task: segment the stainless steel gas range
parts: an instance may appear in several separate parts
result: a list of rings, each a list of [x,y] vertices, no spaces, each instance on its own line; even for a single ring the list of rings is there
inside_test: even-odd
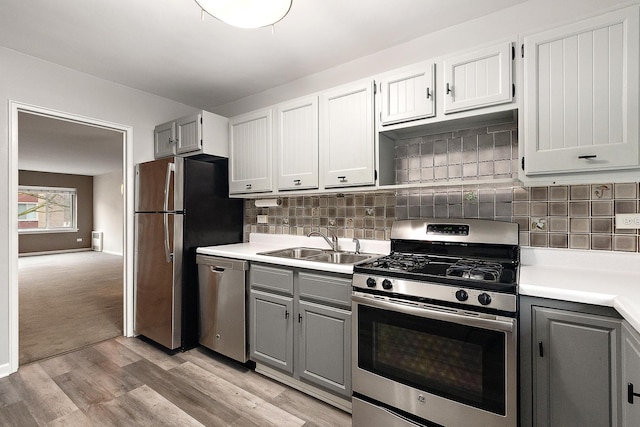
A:
[[[519,252],[517,224],[485,220],[439,219],[395,221],[391,231],[391,255],[354,266],[352,303],[353,307],[353,426],[426,426],[469,427],[473,426],[512,427],[517,425],[517,343]]]

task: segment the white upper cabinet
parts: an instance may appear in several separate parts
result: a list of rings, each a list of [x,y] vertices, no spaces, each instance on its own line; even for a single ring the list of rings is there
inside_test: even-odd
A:
[[[372,79],[347,85],[322,93],[320,101],[320,144],[322,152],[322,170],[325,188],[370,185],[375,184],[374,169],[374,121],[373,88],[375,83]]]
[[[206,154],[221,157],[228,157],[228,119],[224,117],[205,111],[200,112],[156,126],[154,133],[154,158],[161,158],[175,155],[188,156],[196,154]]]
[[[156,126],[154,130],[154,158],[156,159],[171,156],[175,154],[174,150],[175,132],[175,121],[172,121]]]
[[[381,100],[380,121],[382,126],[412,120],[431,117],[435,116],[435,63],[430,63],[387,77],[383,77],[380,82],[380,94]]]
[[[639,8],[634,6],[524,38],[525,65],[524,122],[525,147],[524,170],[526,175],[554,174],[630,168],[639,166],[638,118],[639,50]]]
[[[444,110],[445,114],[473,109],[487,106],[511,102],[513,98],[512,67],[513,57],[513,46],[511,42],[506,42],[491,47],[475,50],[469,53],[445,58],[443,62],[444,72],[444,84],[442,89],[444,102]]]
[[[318,117],[318,96],[309,97],[279,105],[276,110],[275,137],[276,141],[275,150],[277,161],[276,167],[278,171],[278,190],[318,189],[318,142],[319,138]]]
[[[234,194],[260,192],[268,192],[272,190],[272,109],[268,108],[229,119],[230,160],[229,165],[229,193]]]

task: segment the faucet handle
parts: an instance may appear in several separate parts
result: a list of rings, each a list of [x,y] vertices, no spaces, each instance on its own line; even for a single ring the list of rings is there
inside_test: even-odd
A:
[[[355,248],[355,253],[358,254],[360,253],[360,248],[361,250],[360,243],[359,239],[358,239],[354,237],[352,240],[356,245]]]

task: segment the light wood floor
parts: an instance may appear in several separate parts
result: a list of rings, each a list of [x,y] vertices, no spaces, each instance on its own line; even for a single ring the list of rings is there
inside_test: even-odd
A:
[[[0,380],[0,426],[34,426],[217,426],[351,426],[350,415],[315,399],[254,372],[239,364],[201,347],[185,352],[171,355],[139,339],[118,337],[70,353],[20,367],[18,372]]]
[[[123,334],[123,257],[100,252],[85,251],[70,253],[20,257],[18,262],[19,270],[19,364],[24,364],[75,349]]]

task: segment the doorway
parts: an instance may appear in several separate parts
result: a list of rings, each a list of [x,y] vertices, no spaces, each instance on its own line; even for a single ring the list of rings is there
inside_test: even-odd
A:
[[[35,107],[11,103],[12,188],[15,192],[14,200],[18,201],[18,189],[25,174],[55,186],[55,179],[90,178],[96,195],[91,212],[91,224],[79,226],[61,233],[41,231],[23,233],[29,238],[23,240],[16,225],[12,247],[15,259],[10,270],[10,323],[11,341],[10,364],[13,372],[21,364],[58,354],[117,335],[131,335],[130,315],[132,295],[131,263],[126,261],[131,239],[127,215],[131,196],[127,190],[131,178],[127,172],[127,163],[130,158],[131,129],[125,126]],[[42,334],[42,348],[34,353],[32,346],[27,354],[25,345],[29,343],[30,330]],[[41,303],[46,303],[42,310],[37,310],[37,301],[23,293],[23,281],[31,296],[38,295]],[[44,316],[46,306],[71,322]],[[103,239],[99,248],[93,246],[92,237],[100,235]],[[58,292],[57,297],[43,298],[44,290]],[[112,139],[108,148],[100,141],[105,135]],[[40,324],[25,326],[30,317],[35,317]],[[84,141],[83,145],[73,146],[73,139]],[[117,168],[107,165],[115,156]],[[115,280],[118,284],[116,288],[106,282]],[[20,210],[16,204],[16,218]],[[45,279],[38,283],[39,276]],[[100,234],[93,233],[97,228]]]

